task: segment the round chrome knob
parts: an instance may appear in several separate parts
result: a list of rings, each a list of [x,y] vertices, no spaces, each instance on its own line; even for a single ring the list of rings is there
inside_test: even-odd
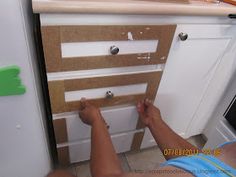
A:
[[[113,55],[115,55],[119,53],[119,48],[115,46],[111,46],[110,49],[110,53]]]
[[[188,34],[186,33],[181,32],[179,35],[180,40],[182,41],[186,41],[188,37]]]
[[[107,91],[106,94],[106,98],[109,99],[113,98],[114,97],[114,93],[111,92],[113,91]]]

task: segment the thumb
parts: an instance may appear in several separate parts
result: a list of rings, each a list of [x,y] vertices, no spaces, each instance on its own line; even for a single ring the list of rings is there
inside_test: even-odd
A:
[[[146,116],[145,115],[145,111],[144,104],[141,102],[140,101],[137,105],[137,110],[139,114],[140,117],[144,119]]]
[[[144,102],[145,106],[150,107],[148,106],[152,105],[152,101],[147,98],[144,100]]]

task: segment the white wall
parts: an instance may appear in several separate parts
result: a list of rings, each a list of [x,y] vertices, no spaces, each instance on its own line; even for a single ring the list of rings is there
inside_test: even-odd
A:
[[[29,33],[29,26],[30,24],[26,15],[30,13],[27,8],[30,8],[29,0],[12,0],[8,1],[0,1],[0,58],[0,67],[11,65],[17,65],[22,69],[20,76],[24,85],[26,86],[27,90],[24,95],[14,96],[0,97],[0,141],[1,139],[0,148],[0,177],[43,177],[50,171],[50,159],[47,144],[45,132],[43,124],[43,114],[40,108],[40,101],[38,97],[37,86],[38,83],[35,79],[36,76],[34,72],[33,65],[36,59],[34,56],[32,42],[32,37]]]

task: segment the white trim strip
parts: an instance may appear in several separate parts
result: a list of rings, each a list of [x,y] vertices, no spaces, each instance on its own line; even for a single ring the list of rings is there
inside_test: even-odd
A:
[[[47,73],[48,82],[49,81],[62,80],[83,78],[100,77],[106,76],[121,75],[127,74],[144,73],[156,71],[163,71],[165,64],[160,64],[156,65],[146,65],[140,66],[122,67],[109,68],[97,69],[85,70],[75,71],[61,72]]]
[[[146,92],[147,87],[147,83],[143,83],[141,84],[137,84],[121,86],[109,87],[99,88],[82,90],[65,92],[65,101],[68,102],[73,101],[77,101],[84,97],[85,97],[88,99],[93,99],[104,98],[106,97],[106,93],[107,91],[111,91],[114,95],[115,96],[123,96],[135,94],[141,94]]]
[[[86,143],[91,142],[91,139],[87,139],[85,140],[81,140],[73,142],[69,142],[60,144],[57,144],[57,148],[59,148],[71,146],[78,145]],[[143,132],[146,130],[142,129],[138,129],[140,130],[135,130],[124,132],[119,134],[115,134],[111,135],[111,138],[119,137],[120,136],[124,136],[128,134],[133,134],[141,132]]]
[[[132,38],[134,40],[129,40],[129,35],[127,35],[132,33],[130,32],[127,34],[122,34],[127,36],[127,41],[103,41],[89,42],[65,43],[61,43],[61,48],[62,58],[65,59],[75,57],[83,57],[100,56],[104,56],[111,55],[110,50],[110,46],[115,46],[119,48],[119,53],[116,55],[133,54],[154,53],[155,53],[158,45],[158,40],[136,40]],[[139,32],[142,33],[142,31]]]

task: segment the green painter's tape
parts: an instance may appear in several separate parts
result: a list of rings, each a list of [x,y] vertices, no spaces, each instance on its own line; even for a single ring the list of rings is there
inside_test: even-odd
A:
[[[0,68],[0,96],[18,95],[23,94],[27,91],[26,90],[25,86],[21,84],[21,80],[18,75],[19,75],[20,71],[20,68],[17,66],[7,66],[9,67]]]

